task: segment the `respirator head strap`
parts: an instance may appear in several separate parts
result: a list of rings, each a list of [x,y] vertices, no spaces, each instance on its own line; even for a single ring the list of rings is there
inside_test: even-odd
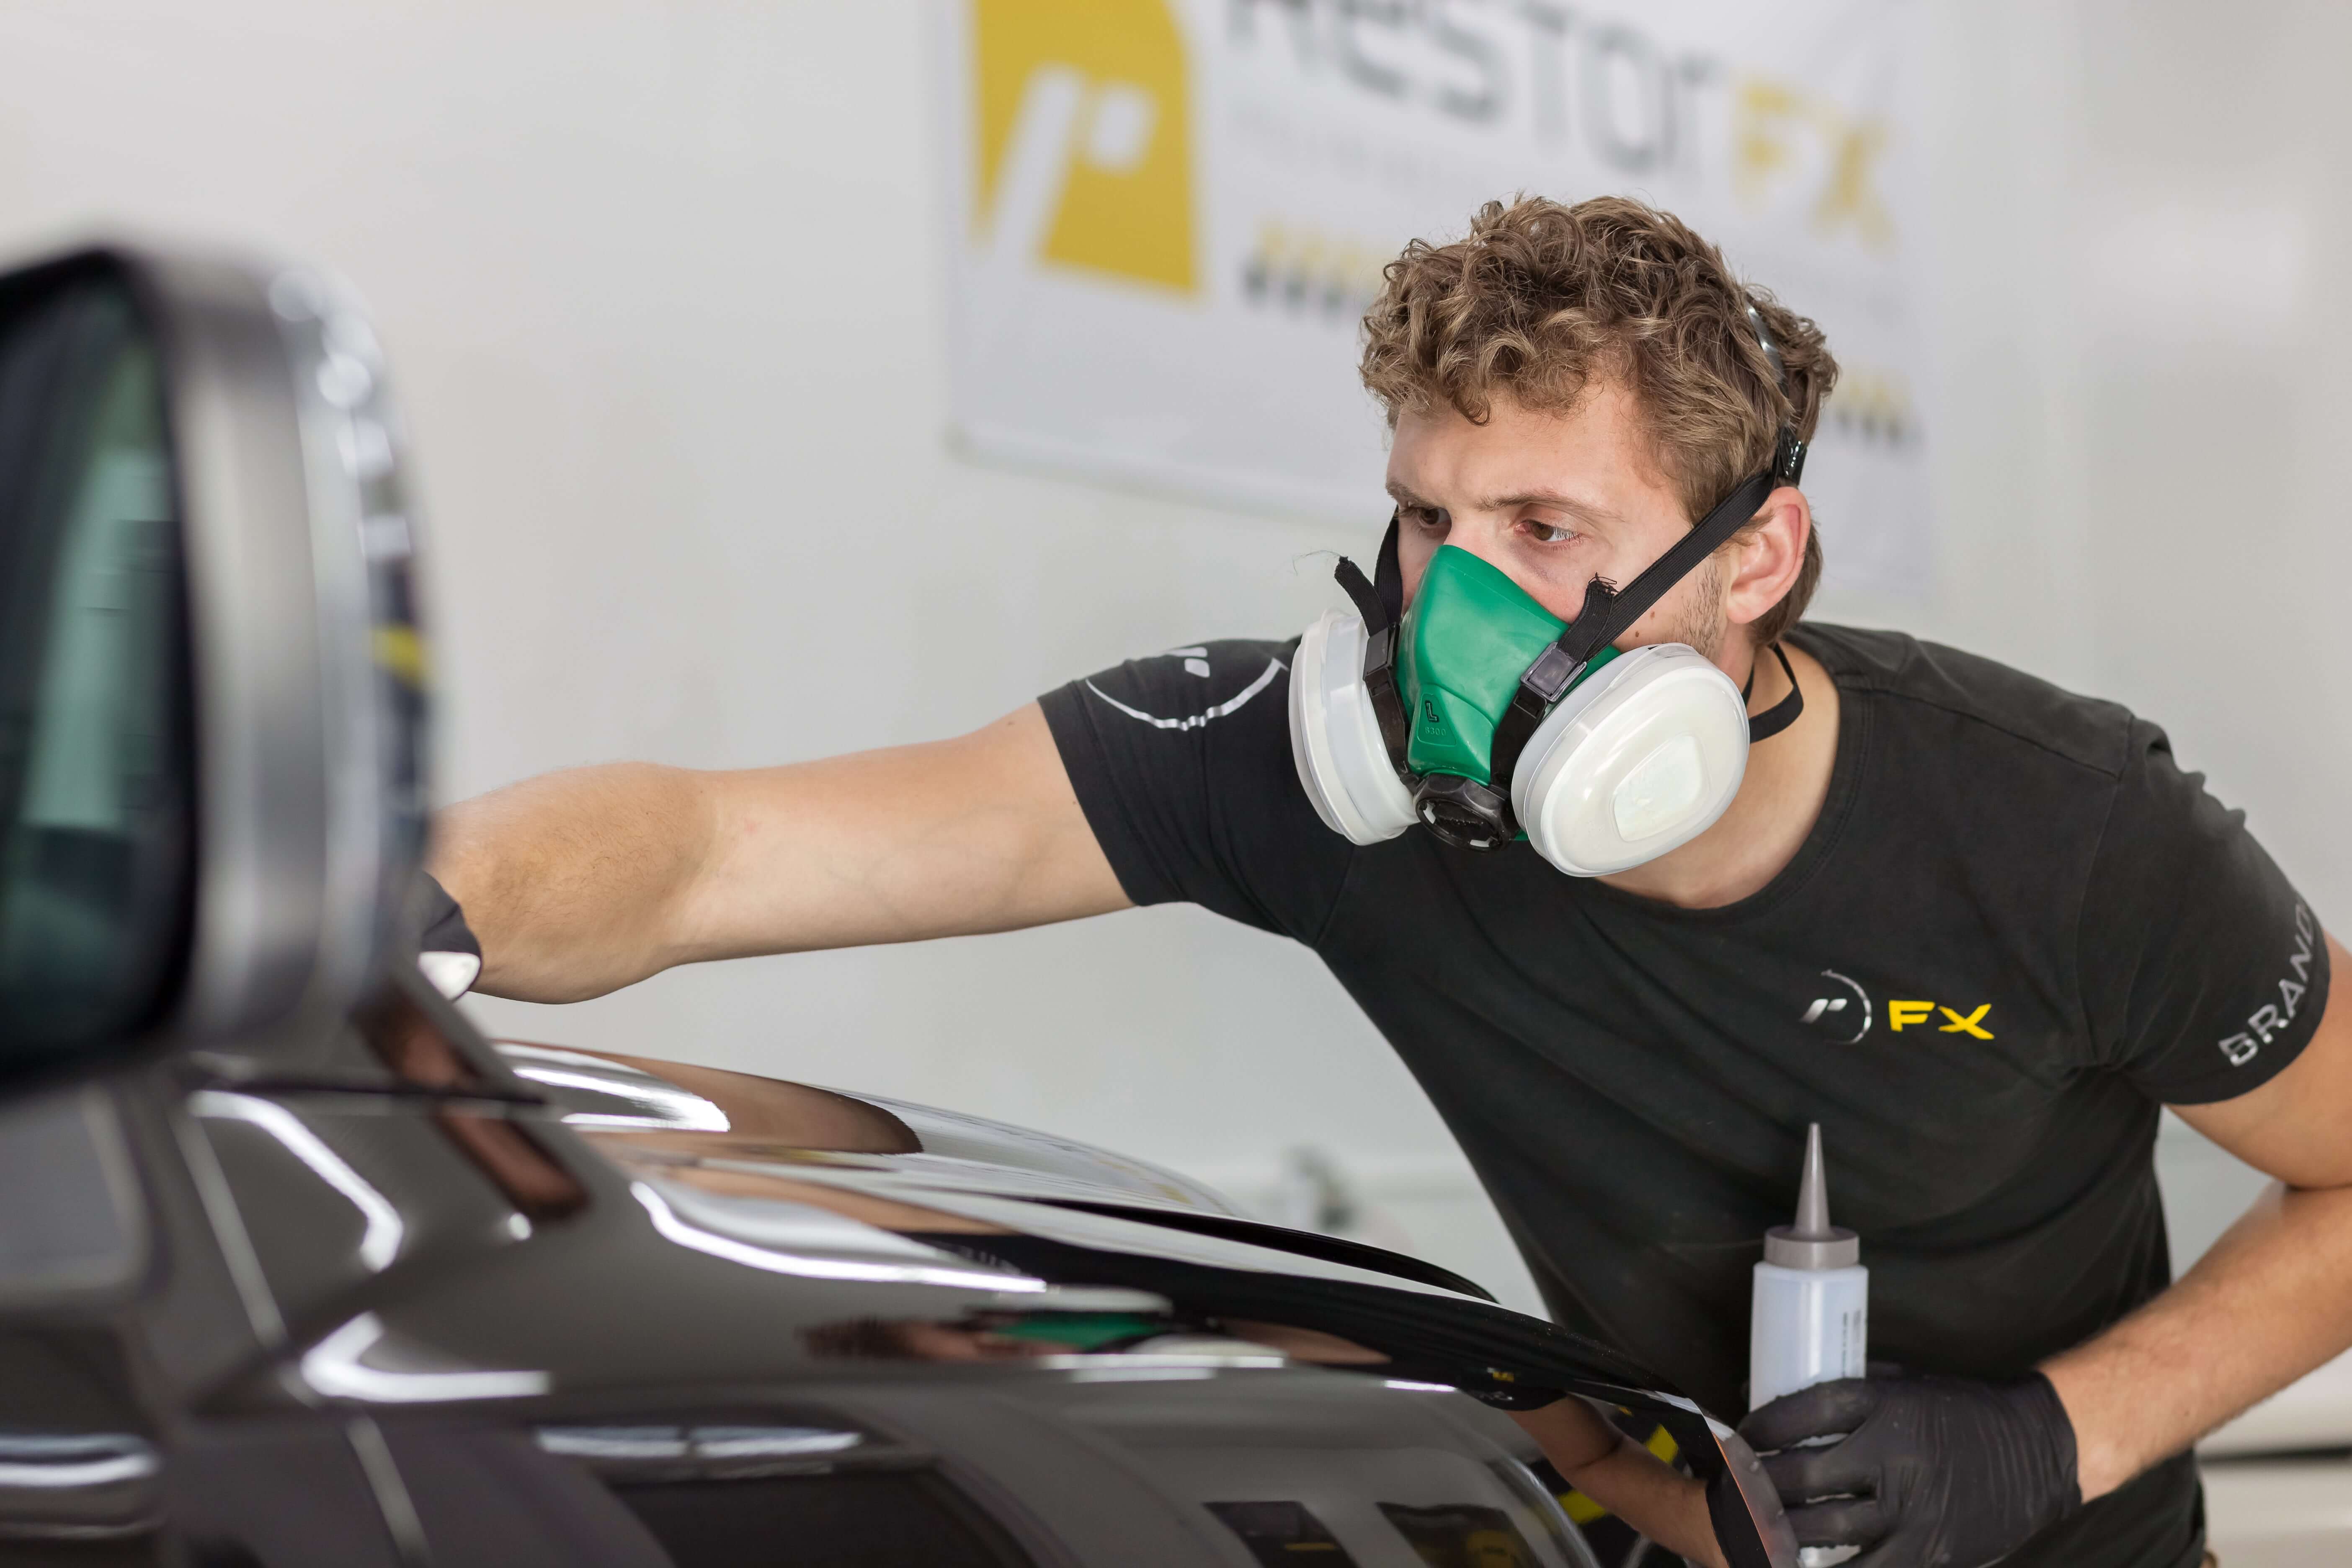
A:
[[[1401,778],[1412,780],[1404,761],[1409,728],[1396,678],[1396,662],[1401,634],[1402,595],[1399,549],[1399,518],[1394,512],[1376,560],[1375,575],[1370,582],[1352,560],[1342,555],[1333,575],[1349,598],[1364,626],[1366,640],[1361,676],[1385,748]]]
[[[1622,636],[1670,589],[1748,523],[1779,481],[1769,470],[1745,481],[1621,593],[1598,576],[1588,585],[1584,606],[1556,641],[1530,665],[1497,725],[1490,752],[1490,773],[1500,798],[1507,802],[1517,762],[1538,726],[1578,679],[1599,650]]]
[[[1667,592],[1748,524],[1778,484],[1777,476],[1769,469],[1744,481],[1622,591],[1612,596],[1598,624],[1588,630],[1584,614],[1562,634],[1561,644],[1588,659],[1601,647],[1622,636]]]
[[[1781,667],[1790,683],[1789,694],[1765,712],[1751,716],[1748,728],[1751,745],[1784,731],[1802,715],[1804,705],[1801,689],[1782,646],[1777,640],[1769,646]],[[1748,679],[1741,693],[1743,703],[1751,698],[1755,681],[1755,672],[1752,665]]]
[[[1340,556],[1333,575],[1349,597],[1370,637],[1394,630],[1402,621],[1402,592],[1399,548],[1400,515],[1394,511],[1377,554],[1374,578],[1368,580],[1349,557]]]
[[[1774,374],[1779,388],[1792,415],[1794,411],[1794,393],[1785,360],[1753,299],[1742,297],[1747,317],[1759,347]],[[1798,438],[1793,424],[1784,421],[1779,431],[1769,473],[1780,484],[1794,486],[1800,483],[1809,444]]]
[[[1798,438],[1793,424],[1784,418],[1778,430],[1770,465],[1736,488],[1688,532],[1622,591],[1607,602],[1604,613],[1596,618],[1591,593],[1588,590],[1587,607],[1559,637],[1561,647],[1582,661],[1622,636],[1676,583],[1746,526],[1776,488],[1799,484],[1809,444]],[[1784,405],[1794,413],[1794,391],[1784,358],[1754,300],[1742,295],[1745,312],[1759,346],[1773,374]]]

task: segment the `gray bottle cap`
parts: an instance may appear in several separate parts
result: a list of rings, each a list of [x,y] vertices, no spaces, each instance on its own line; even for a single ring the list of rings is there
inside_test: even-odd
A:
[[[1854,1266],[1859,1262],[1859,1241],[1855,1232],[1830,1224],[1824,1160],[1819,1123],[1810,1125],[1795,1224],[1769,1228],[1765,1238],[1765,1261],[1777,1266],[1799,1269],[1822,1270]]]

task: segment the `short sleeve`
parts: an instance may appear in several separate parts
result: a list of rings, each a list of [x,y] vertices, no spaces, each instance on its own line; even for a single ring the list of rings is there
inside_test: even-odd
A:
[[[2181,772],[2160,729],[2143,721],[2133,724],[2130,749],[2093,863],[2077,931],[2077,958],[2095,1047],[2103,1061],[2126,1074],[2153,1098],[2173,1104],[2210,1103],[2249,1092],[2287,1067],[2308,1043],[2327,1001],[2330,975],[2324,938],[2310,908],[2245,827],[2242,812],[2225,808],[2204,789],[2202,776]]]
[[[1320,934],[1346,877],[1351,846],[1323,825],[1307,800],[1291,759],[1286,685],[1294,644],[1223,641],[1182,647],[1123,664],[1046,693],[1039,700],[1081,807],[1124,890],[1139,905],[1188,900],[1247,924],[1313,943]]]

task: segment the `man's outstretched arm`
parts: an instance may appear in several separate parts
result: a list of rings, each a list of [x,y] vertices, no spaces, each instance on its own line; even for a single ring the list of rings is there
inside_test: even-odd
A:
[[[528,780],[437,814],[430,869],[459,903],[483,950],[482,992],[541,1003],[578,1000],[609,992],[681,963],[1015,929],[1126,908],[1129,903],[1086,822],[1040,709],[1034,703],[966,737],[768,769],[707,773],[636,763],[583,768]]]
[[[2352,984],[2334,986],[2317,1029],[2296,1060],[2266,1084],[2232,1100],[2174,1108],[2191,1126],[2278,1182],[2170,1289],[2102,1334],[2043,1365],[2074,1426],[2081,1491],[2085,1500],[2105,1493],[2352,1346]],[[2352,981],[2352,954],[2329,938],[2330,973]]]

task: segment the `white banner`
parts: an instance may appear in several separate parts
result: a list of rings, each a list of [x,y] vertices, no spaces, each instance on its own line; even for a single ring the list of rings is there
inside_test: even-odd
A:
[[[1924,588],[1929,563],[1921,348],[1909,258],[1917,245],[1916,7],[1906,0],[1659,0],[1565,5],[1548,0],[948,0],[943,58],[950,174],[953,416],[976,452],[1164,485],[1224,501],[1379,522],[1382,515],[1383,426],[1355,375],[1360,315],[1406,239],[1457,236],[1478,204],[1522,191],[1568,200],[1622,192],[1674,212],[1721,247],[1738,273],[1822,324],[1843,370],[1806,471],[1834,584],[1905,593]]]

